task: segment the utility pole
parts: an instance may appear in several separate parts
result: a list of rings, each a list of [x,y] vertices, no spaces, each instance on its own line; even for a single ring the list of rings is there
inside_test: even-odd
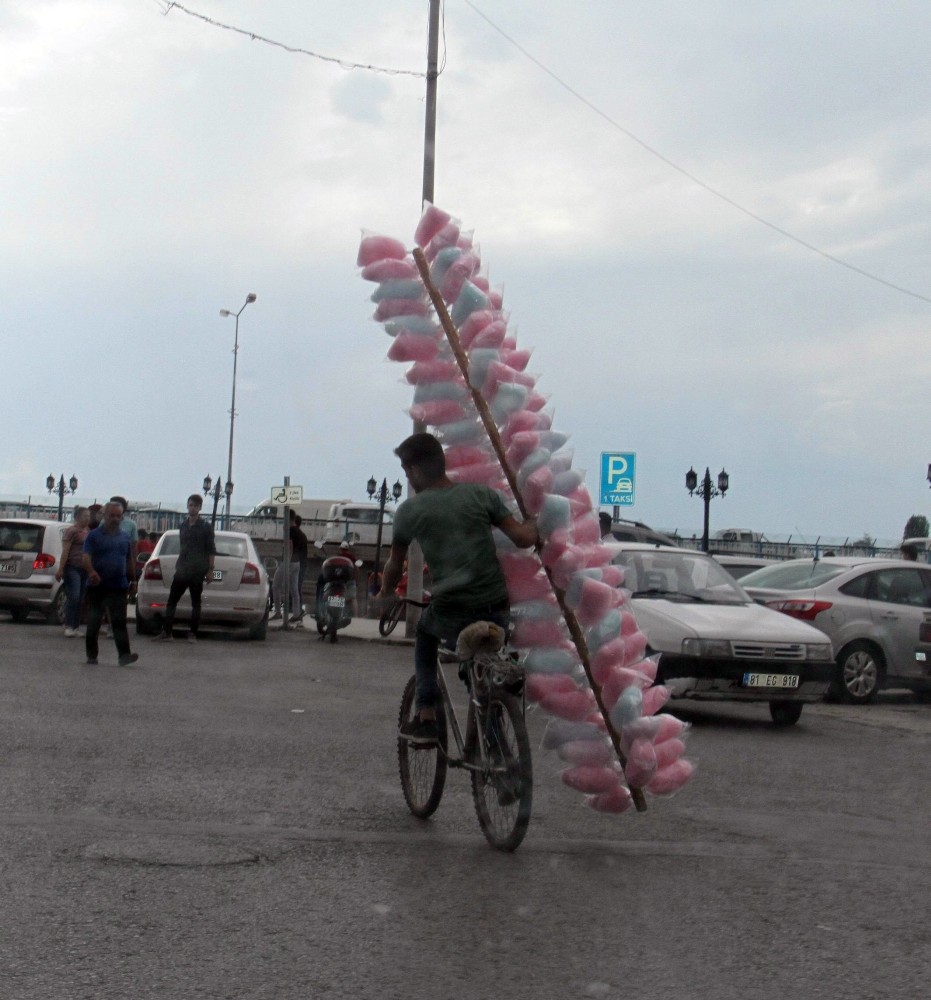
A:
[[[434,203],[435,162],[436,158],[436,120],[440,7],[441,0],[429,0],[428,53],[427,68],[422,193],[422,208],[427,202]],[[415,601],[422,601],[423,587],[423,553],[416,543],[410,547],[408,555],[408,596]],[[409,604],[405,627],[405,635],[409,638],[414,636],[421,609]],[[414,434],[426,431],[426,424],[415,421],[413,425]]]
[[[423,203],[434,201],[435,153],[439,28],[440,0],[429,0],[429,25],[424,148],[422,199]]]

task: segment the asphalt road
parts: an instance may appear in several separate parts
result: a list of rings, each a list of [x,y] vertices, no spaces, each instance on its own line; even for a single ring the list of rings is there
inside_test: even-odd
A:
[[[304,631],[271,634],[267,642],[135,643],[142,658],[134,668],[117,668],[112,643],[102,645],[100,667],[84,667],[82,643],[44,625],[0,623],[0,825],[3,904],[0,910],[0,1000],[104,1000],[108,998],[431,998],[620,998],[690,1000],[923,997],[928,993],[931,857],[928,786],[931,708],[908,695],[888,694],[874,707],[809,706],[794,729],[774,730],[764,706],[708,706],[676,713],[693,722],[687,753],[699,766],[693,783],[671,800],[650,800],[649,812],[608,818],[591,812],[559,781],[557,760],[535,748],[535,811],[526,841],[514,856],[489,850],[476,823],[464,775],[453,772],[437,816],[425,824],[407,814],[397,780],[394,734],[398,696],[410,669],[410,647],[345,640],[330,646]],[[533,713],[529,726],[537,749],[545,720]]]

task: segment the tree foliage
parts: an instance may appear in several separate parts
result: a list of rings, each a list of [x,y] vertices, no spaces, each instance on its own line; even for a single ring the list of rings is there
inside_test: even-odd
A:
[[[903,533],[903,539],[921,537],[925,538],[929,537],[929,519],[924,515],[920,515],[916,514],[911,516],[906,523]]]

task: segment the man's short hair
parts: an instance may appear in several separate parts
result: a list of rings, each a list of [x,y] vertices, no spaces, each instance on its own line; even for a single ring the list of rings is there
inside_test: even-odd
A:
[[[399,458],[403,466],[410,467],[418,467],[431,481],[441,478],[446,473],[445,456],[441,444],[438,439],[428,432],[414,433],[407,438],[395,449],[395,453]]]
[[[110,502],[118,503],[122,506],[124,513],[128,508],[128,502],[126,498],[118,495],[115,495],[110,497]]]
[[[612,515],[604,511],[599,511],[599,517],[600,529],[603,536],[611,532],[613,522]]]
[[[198,494],[191,494],[187,499],[187,503],[193,502],[198,508],[202,508],[203,502],[203,498]]]

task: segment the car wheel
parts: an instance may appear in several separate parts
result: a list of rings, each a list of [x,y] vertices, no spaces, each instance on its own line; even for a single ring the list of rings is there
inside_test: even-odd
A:
[[[248,634],[250,640],[265,640],[267,635],[269,611],[266,607],[266,612],[262,621],[249,629]]]
[[[838,670],[837,675],[837,687],[842,700],[855,704],[865,704],[874,700],[880,686],[885,667],[881,654],[876,647],[866,641],[857,641],[844,648],[837,657]]]
[[[158,630],[154,621],[148,620],[139,615],[138,610],[135,619],[136,625],[136,633],[140,635],[154,635]]]
[[[803,703],[790,701],[773,701],[769,703],[769,709],[773,723],[778,727],[785,727],[793,725],[797,723],[802,713]]]
[[[65,621],[65,608],[67,601],[67,594],[64,586],[60,586],[53,600],[48,614],[47,623],[54,625],[64,625]]]

